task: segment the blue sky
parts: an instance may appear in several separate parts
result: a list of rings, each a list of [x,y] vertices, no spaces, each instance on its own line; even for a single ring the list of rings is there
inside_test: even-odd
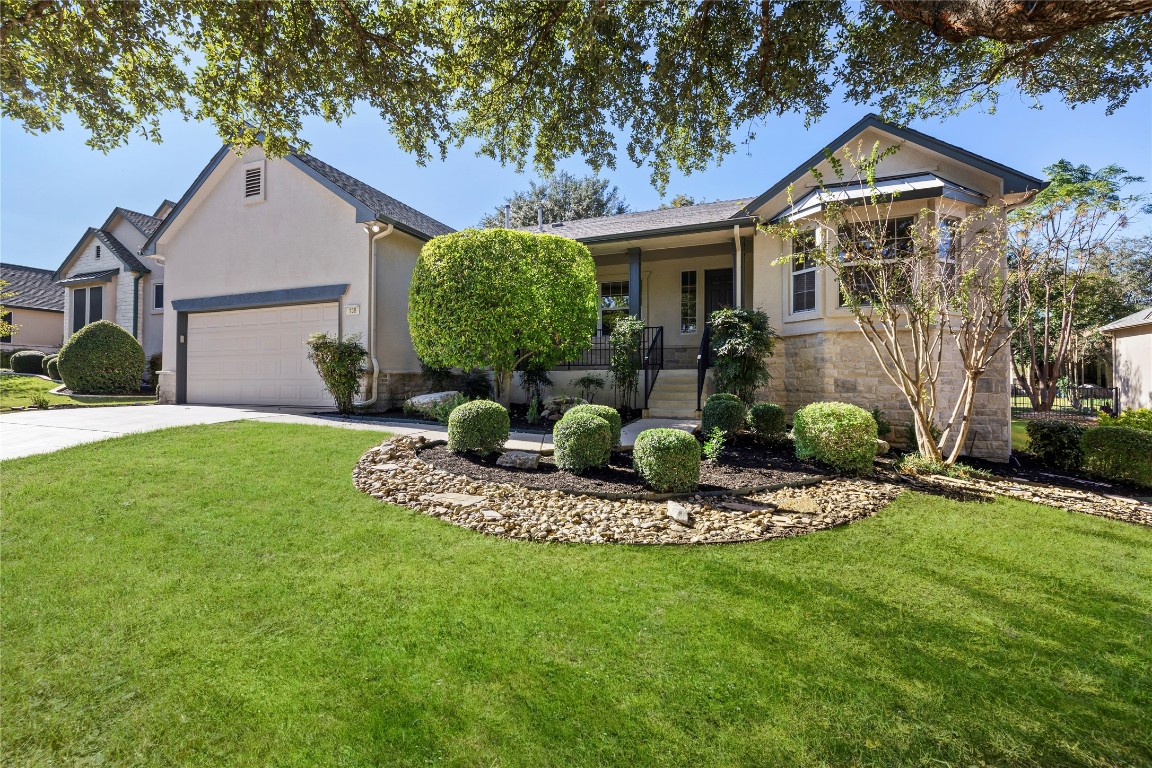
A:
[[[62,132],[32,137],[9,119],[0,120],[0,254],[5,262],[56,268],[88,226],[100,226],[115,205],[151,213],[163,198],[178,199],[220,145],[211,125],[186,123],[174,117],[163,123],[164,144],[157,145],[138,138],[107,155],[85,147],[86,133],[72,122]],[[1039,111],[1017,96],[1005,94],[995,114],[971,110],[949,120],[913,123],[914,128],[1039,177],[1043,167],[1062,157],[1095,168],[1116,162],[1135,174],[1152,180],[1152,90],[1144,90],[1111,117],[1097,104],[1071,110],[1052,99]],[[312,120],[304,131],[316,156],[456,228],[475,225],[481,216],[535,176],[530,169],[523,174],[476,154],[468,145],[422,167],[398,149],[376,113],[366,109],[340,126]],[[819,123],[807,130],[798,116],[773,119],[758,127],[756,139],[705,173],[673,176],[665,199],[682,192],[702,201],[758,195],[868,111],[855,105],[834,105]],[[605,175],[617,184],[634,211],[657,207],[663,201],[650,184],[648,171],[624,161]],[[577,174],[587,172],[583,162],[573,159],[561,165]],[[1143,220],[1130,229],[1131,233],[1152,232],[1152,221]],[[1140,191],[1152,191],[1147,182]]]

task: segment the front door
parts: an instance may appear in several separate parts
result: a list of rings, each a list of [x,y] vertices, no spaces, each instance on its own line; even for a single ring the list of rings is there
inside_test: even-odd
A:
[[[706,321],[710,320],[712,313],[718,309],[732,307],[734,291],[733,280],[733,271],[730,267],[723,269],[705,270],[705,299]]]

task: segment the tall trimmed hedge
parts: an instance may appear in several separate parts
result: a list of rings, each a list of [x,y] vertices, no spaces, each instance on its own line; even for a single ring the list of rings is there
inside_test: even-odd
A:
[[[1085,468],[1091,473],[1110,480],[1122,480],[1152,488],[1152,432],[1128,427],[1100,426],[1085,431],[1081,440]]]
[[[530,359],[534,366],[547,369],[555,364],[578,357],[588,346],[597,324],[597,288],[595,266],[588,248],[573,240],[557,236],[501,229],[469,229],[431,239],[422,249],[410,283],[408,319],[413,346],[420,359],[432,367],[491,368],[495,375],[497,400],[507,405],[513,372],[518,364]]]
[[[72,335],[59,352],[57,363],[63,382],[73,392],[84,394],[110,394],[139,392],[146,363],[143,349],[134,337],[115,323],[103,320],[87,325]]]

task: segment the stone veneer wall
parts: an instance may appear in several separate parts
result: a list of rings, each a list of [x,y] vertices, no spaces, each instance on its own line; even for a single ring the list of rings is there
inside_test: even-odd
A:
[[[773,379],[762,398],[781,404],[790,412],[812,402],[833,400],[851,403],[869,410],[878,406],[894,424],[897,436],[902,438],[904,426],[912,421],[911,414],[901,393],[882,370],[880,362],[859,330],[788,336],[779,339],[770,366]],[[972,423],[967,440],[972,456],[1005,462],[1011,453],[1011,404],[1009,390],[1009,360],[1002,352],[996,363],[979,381]],[[946,338],[938,392],[943,407],[938,408],[938,418],[946,419],[962,385],[963,371],[954,343]]]

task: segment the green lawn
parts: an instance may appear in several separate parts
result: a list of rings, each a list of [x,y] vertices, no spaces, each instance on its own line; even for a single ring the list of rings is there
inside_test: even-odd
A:
[[[1018,502],[962,503],[909,493],[871,520],[815,535],[754,545],[672,548],[528,544],[489,538],[371,500],[352,489],[349,469],[379,435],[333,428],[240,422],[139,435],[4,463],[2,491],[2,762],[7,765],[282,766],[466,765],[471,766],[745,765],[750,766],[1152,766],[1152,530]]]
[[[1027,451],[1030,445],[1030,441],[1026,429],[1026,421],[1014,419],[1011,423],[1011,443],[1013,452]]]
[[[32,405],[31,396],[38,392],[44,394],[51,405],[59,405],[64,404],[76,406],[119,405],[142,402],[155,403],[155,397],[141,396],[116,396],[75,398],[64,395],[49,394],[51,390],[61,386],[60,382],[55,382],[40,378],[8,374],[0,376],[0,412],[14,408]]]

